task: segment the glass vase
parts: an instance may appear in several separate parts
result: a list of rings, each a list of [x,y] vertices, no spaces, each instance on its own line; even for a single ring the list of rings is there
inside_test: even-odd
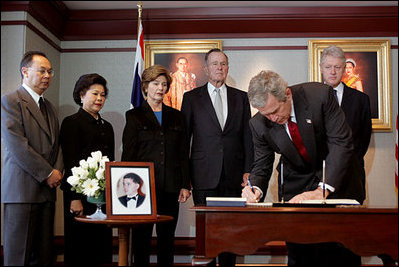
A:
[[[89,203],[96,204],[97,208],[95,212],[93,214],[89,215],[87,215],[87,219],[88,218],[99,220],[103,220],[106,219],[106,214],[103,213],[101,208],[104,203],[105,205],[105,193],[103,192],[98,198],[94,197],[87,197],[87,200]]]

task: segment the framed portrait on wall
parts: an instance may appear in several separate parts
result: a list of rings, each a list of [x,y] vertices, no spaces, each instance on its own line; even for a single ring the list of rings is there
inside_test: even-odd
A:
[[[153,219],[157,217],[156,200],[154,170],[154,166],[152,162],[106,162],[106,206],[107,218],[130,219]]]
[[[308,40],[308,46],[309,74],[309,81],[315,81],[322,82],[322,78],[319,64],[320,62],[322,51],[330,45],[334,45],[342,48],[345,53],[346,61],[345,71],[342,80],[346,85],[363,92],[369,96],[372,119],[372,127],[374,132],[387,132],[392,131],[391,112],[391,103],[390,50],[390,40],[382,39],[334,39],[332,40]]]
[[[208,79],[203,69],[205,55],[210,49],[217,48],[222,49],[222,40],[170,40],[166,41],[144,41],[145,63],[146,68],[155,64],[160,64],[167,68],[170,72],[172,79],[172,81],[169,92],[164,96],[164,103],[176,109],[180,110],[182,98],[184,93],[202,85],[206,83]]]

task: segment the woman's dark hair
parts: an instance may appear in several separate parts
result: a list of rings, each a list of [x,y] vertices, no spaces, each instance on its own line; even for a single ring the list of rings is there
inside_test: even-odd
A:
[[[73,94],[73,98],[75,102],[76,103],[80,106],[82,106],[81,100],[81,96],[84,96],[89,89],[90,86],[94,84],[99,84],[103,86],[104,88],[105,96],[106,98],[108,94],[107,81],[103,77],[96,73],[91,73],[93,74],[86,74],[81,76],[76,83],[74,89]]]
[[[133,173],[126,173],[128,174],[124,175],[123,179],[132,179],[133,182],[137,184],[139,184],[139,188],[137,190],[138,194],[142,196],[146,196],[145,195],[141,190],[141,189],[143,185],[143,181],[137,174]]]

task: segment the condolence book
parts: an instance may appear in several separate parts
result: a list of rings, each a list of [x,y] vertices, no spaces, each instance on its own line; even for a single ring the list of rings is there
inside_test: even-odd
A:
[[[206,204],[207,206],[222,207],[245,207],[246,203],[246,198],[230,197],[207,197],[206,200]]]
[[[326,199],[324,204],[323,200],[306,200],[301,203],[298,204],[285,202],[283,203],[279,202],[275,203],[268,202],[260,203],[246,203],[247,206],[250,206],[255,207],[253,206],[262,207],[335,207],[339,205],[359,205],[361,204],[357,201],[353,199]]]

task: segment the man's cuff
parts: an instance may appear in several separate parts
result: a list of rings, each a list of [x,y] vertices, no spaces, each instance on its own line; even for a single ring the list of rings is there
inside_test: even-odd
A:
[[[259,190],[257,191],[261,192],[260,198],[262,198],[263,194],[262,190],[257,186],[253,186],[253,188]]]
[[[330,192],[334,192],[335,190],[335,188],[327,184],[325,184],[325,189],[329,190]],[[319,188],[323,189],[323,182],[319,182],[318,187],[321,187]]]

